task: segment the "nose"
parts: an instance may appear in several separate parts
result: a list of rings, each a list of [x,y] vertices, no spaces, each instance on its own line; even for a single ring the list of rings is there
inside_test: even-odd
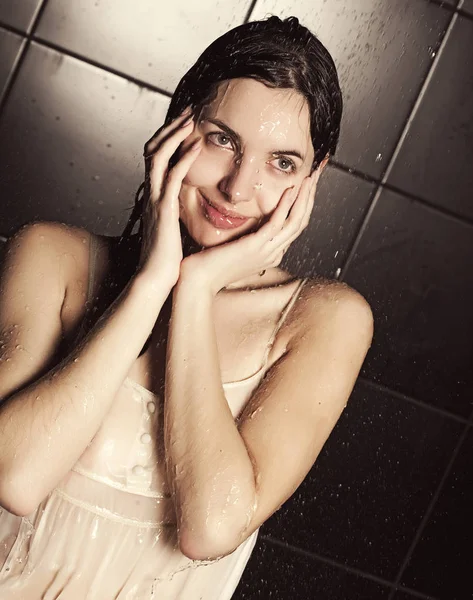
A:
[[[247,160],[241,157],[233,161],[230,172],[219,182],[219,189],[229,202],[236,205],[240,202],[248,202],[254,197],[255,191],[261,188],[261,184],[258,179],[259,171],[251,159]]]

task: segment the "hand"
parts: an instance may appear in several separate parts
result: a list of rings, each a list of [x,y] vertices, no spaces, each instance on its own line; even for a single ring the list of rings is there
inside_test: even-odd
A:
[[[200,286],[207,285],[214,294],[233,282],[241,280],[263,270],[278,266],[289,246],[308,225],[314,201],[315,190],[321,171],[317,169],[312,175],[305,178],[298,189],[288,188],[284,193],[268,221],[255,232],[243,236],[234,241],[200,251],[185,258],[181,265],[181,279],[196,278]]]
[[[145,274],[153,281],[164,276],[173,288],[179,277],[180,267],[183,256],[179,220],[179,204],[178,197],[183,179],[200,151],[201,146],[200,141],[186,148],[176,164],[169,170],[169,160],[193,130],[194,122],[191,117],[191,110],[187,109],[167,127],[160,129],[145,147],[146,173],[143,212],[143,236],[138,271]]]

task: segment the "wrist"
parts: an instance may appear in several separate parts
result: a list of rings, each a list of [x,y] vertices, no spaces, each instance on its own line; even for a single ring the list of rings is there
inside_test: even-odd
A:
[[[143,270],[139,270],[133,275],[131,283],[133,287],[138,289],[149,298],[160,298],[164,302],[171,292],[175,284],[170,278],[163,274],[155,273],[151,276]]]
[[[218,291],[214,289],[210,283],[204,278],[195,273],[189,271],[185,272],[181,272],[173,292],[189,294],[194,298],[208,297],[213,298],[217,295]]]

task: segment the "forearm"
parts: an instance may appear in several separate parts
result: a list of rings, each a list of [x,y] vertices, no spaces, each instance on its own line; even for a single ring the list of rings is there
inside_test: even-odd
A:
[[[218,553],[220,543],[224,552],[232,542],[238,540],[254,509],[255,493],[254,470],[243,440],[239,432],[223,392],[216,339],[212,316],[213,294],[189,280],[183,280],[175,287],[168,345],[165,408],[165,441],[167,469],[176,509],[181,547],[185,546],[193,554],[205,553],[204,548],[209,548],[213,554]]]
[[[133,278],[84,339],[64,360],[40,379],[8,398],[2,405],[0,411],[0,499],[4,502],[38,502],[53,489],[79,458],[98,430],[118,390],[152,329],[170,289],[164,284],[154,290],[138,277]]]

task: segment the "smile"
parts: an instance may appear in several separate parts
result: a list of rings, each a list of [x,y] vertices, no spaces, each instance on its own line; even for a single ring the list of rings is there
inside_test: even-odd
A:
[[[219,229],[233,229],[240,226],[244,223],[248,221],[251,217],[237,217],[225,215],[209,203],[209,201],[199,192],[200,203],[203,208],[205,216],[210,223],[215,227]]]

